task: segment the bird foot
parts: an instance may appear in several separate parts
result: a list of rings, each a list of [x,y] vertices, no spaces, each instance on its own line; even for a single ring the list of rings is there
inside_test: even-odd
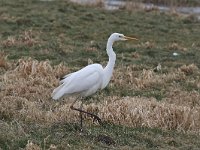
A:
[[[91,117],[93,117],[93,121],[94,123],[97,119],[97,121],[101,126],[103,124],[101,120],[98,116],[94,115]]]

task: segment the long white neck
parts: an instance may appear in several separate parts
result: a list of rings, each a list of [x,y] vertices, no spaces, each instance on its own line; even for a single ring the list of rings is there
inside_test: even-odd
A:
[[[113,50],[112,46],[114,42],[112,38],[109,38],[107,44],[107,48],[106,46],[107,53],[109,57],[109,60],[105,68],[104,69],[104,79],[102,87],[102,89],[106,87],[110,80],[111,79],[114,67],[116,58],[116,55],[114,51]]]

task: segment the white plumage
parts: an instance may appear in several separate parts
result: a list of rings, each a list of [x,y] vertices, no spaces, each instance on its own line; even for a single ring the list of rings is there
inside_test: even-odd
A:
[[[63,80],[60,81],[61,85],[55,89],[54,90],[52,94],[53,99],[57,100],[58,99],[64,96],[69,96],[74,94],[78,94],[81,97],[85,97],[90,95],[96,92],[97,90],[102,88],[103,82],[103,71],[104,71],[102,66],[98,64],[91,64],[93,65],[89,65],[82,69],[78,71],[65,76]]]
[[[118,33],[113,33],[109,38],[107,44],[107,53],[109,57],[109,61],[106,67],[103,69],[102,65],[98,64],[93,64],[89,65],[78,71],[64,76],[64,79],[60,81],[60,86],[53,90],[52,97],[55,100],[57,100],[64,96],[70,96],[76,94],[81,97],[85,97],[94,94],[98,89],[102,89],[106,87],[109,82],[111,78],[114,66],[115,65],[116,55],[113,50],[112,46],[115,41],[132,39],[133,40],[138,40],[135,38],[128,37]]]

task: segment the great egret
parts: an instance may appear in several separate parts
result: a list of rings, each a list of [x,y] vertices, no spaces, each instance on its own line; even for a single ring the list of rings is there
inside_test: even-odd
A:
[[[99,64],[92,64],[85,67],[78,71],[68,74],[65,76],[63,78],[60,82],[60,86],[54,89],[52,95],[51,95],[54,100],[57,100],[65,96],[70,96],[75,95],[79,97],[72,103],[72,104],[70,108],[73,110],[79,111],[80,112],[81,122],[81,129],[82,127],[82,113],[88,114],[89,115],[99,122],[99,124],[101,124],[101,120],[98,116],[88,112],[82,110],[82,105],[81,108],[76,108],[73,106],[77,100],[79,98],[83,98],[89,96],[93,94],[98,90],[101,89],[101,90],[105,88],[108,84],[111,78],[113,72],[114,64],[115,66],[116,55],[114,51],[113,50],[112,46],[115,41],[134,40],[138,40],[135,38],[122,35],[124,34],[117,33],[113,33],[108,39],[106,48],[108,56],[109,56],[109,60],[106,67],[104,68]]]

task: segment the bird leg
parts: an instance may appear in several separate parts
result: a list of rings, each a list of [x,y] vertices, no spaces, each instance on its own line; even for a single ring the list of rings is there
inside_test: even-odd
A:
[[[80,123],[81,129],[82,131],[83,122],[83,118],[82,113],[80,110],[79,114],[80,112]],[[83,105],[82,101],[81,103],[80,109],[81,111],[83,106]]]
[[[81,129],[82,127],[82,122],[83,118],[82,117],[82,113],[84,113],[90,115],[94,120],[93,121],[97,120],[100,125],[102,125],[102,122],[100,118],[96,115],[86,111],[82,110],[82,106],[79,110],[79,108],[76,108],[73,106],[77,100],[77,98],[72,104],[70,107],[70,109],[75,110],[80,112],[81,122]]]
[[[87,114],[94,118],[94,121],[97,120],[99,124],[102,124],[102,122],[100,118],[96,115],[86,111],[76,108],[72,106],[69,107],[73,110],[74,110]]]

